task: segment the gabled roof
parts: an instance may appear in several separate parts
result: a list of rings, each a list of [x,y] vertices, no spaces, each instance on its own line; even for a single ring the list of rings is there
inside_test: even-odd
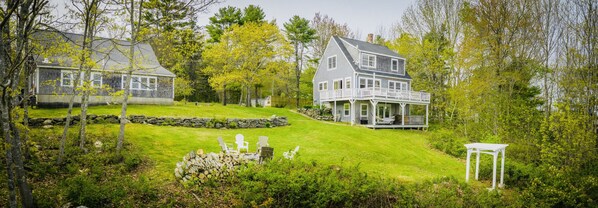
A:
[[[352,47],[356,48],[360,51],[370,52],[392,57],[404,58],[397,53],[391,50],[384,46],[357,40],[346,38],[341,37],[333,36],[331,41],[335,41],[343,53],[343,54],[348,60],[356,72],[365,73],[375,73],[381,75],[396,77],[406,79],[412,79],[405,69],[405,75],[400,75],[400,74],[382,71],[366,70],[359,68],[358,61],[359,57],[353,57],[349,51],[348,51],[347,47]]]
[[[340,37],[338,38],[344,41],[345,41],[354,47],[356,47],[360,50],[363,51],[376,53],[388,56],[395,57],[404,58],[397,53],[384,46],[376,44],[374,44],[363,41],[348,38]]]
[[[125,71],[129,66],[129,61],[128,57],[130,45],[129,41],[104,38],[95,38],[92,42],[92,53],[91,58],[98,64],[93,70],[120,71]],[[161,66],[151,46],[146,43],[140,43],[135,46],[136,66],[140,69],[133,72],[136,74],[157,75],[175,77],[173,73]],[[38,31],[35,36],[44,44],[51,44],[56,41],[66,41],[76,48],[80,48],[83,39],[83,35],[64,32],[60,32]],[[51,57],[45,57],[50,59],[51,63],[44,62],[44,57],[38,56],[36,60],[38,66],[42,67],[46,66],[51,67],[71,67],[78,68],[73,63],[72,59],[63,54]]]

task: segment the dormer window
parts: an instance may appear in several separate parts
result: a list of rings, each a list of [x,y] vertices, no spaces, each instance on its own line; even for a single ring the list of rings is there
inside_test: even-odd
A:
[[[327,62],[328,66],[328,70],[331,70],[336,69],[337,64],[336,60],[337,58],[336,54],[335,56],[328,57]]]
[[[397,59],[391,59],[391,71],[396,72],[398,72],[399,68],[399,63]]]
[[[372,68],[376,68],[376,56],[374,55],[363,53],[362,56],[362,65],[363,67]]]

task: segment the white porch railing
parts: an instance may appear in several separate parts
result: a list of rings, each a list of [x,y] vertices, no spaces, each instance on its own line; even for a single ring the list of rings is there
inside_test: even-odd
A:
[[[423,92],[400,90],[385,88],[360,88],[358,89],[340,89],[334,90],[320,91],[320,99],[324,101],[328,101],[342,99],[350,99],[348,98],[358,99],[377,98],[401,101],[409,101],[424,102],[429,103],[431,97],[429,93]]]

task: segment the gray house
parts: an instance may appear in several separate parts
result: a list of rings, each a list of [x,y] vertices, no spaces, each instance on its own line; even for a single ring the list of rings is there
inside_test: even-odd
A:
[[[37,67],[31,83],[38,106],[55,107],[60,107],[68,105],[78,70],[78,65],[70,57],[73,53],[69,54],[69,50],[77,50],[83,39],[82,35],[69,33],[53,33],[45,32],[37,37],[43,37],[41,43],[49,47],[60,47],[69,48],[49,57],[37,56],[35,60]],[[95,63],[90,76],[91,85],[95,89],[90,96],[89,105],[98,105],[121,102],[122,96],[115,92],[123,91],[126,75],[126,71],[129,67],[129,45],[128,41],[100,38],[92,41],[92,61]],[[135,66],[139,68],[133,72],[130,89],[131,95],[128,102],[132,104],[158,104],[169,105],[173,104],[175,75],[160,65],[151,46],[147,44],[137,44],[135,51]],[[80,104],[81,96],[75,96],[75,103]]]
[[[313,79],[313,91],[314,103],[331,107],[336,121],[365,125],[371,128],[419,128],[428,126],[428,106],[430,102],[430,93],[411,91],[411,78],[405,70],[406,59],[384,46],[371,43],[372,35],[368,35],[368,42],[333,36],[330,40],[322,57],[318,68]]]

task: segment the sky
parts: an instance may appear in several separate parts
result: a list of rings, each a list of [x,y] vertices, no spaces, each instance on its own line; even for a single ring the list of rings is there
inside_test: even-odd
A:
[[[243,8],[251,4],[260,6],[264,11],[267,20],[276,19],[279,26],[288,21],[292,16],[296,15],[310,20],[314,17],[315,13],[319,12],[323,15],[327,15],[332,18],[338,23],[347,23],[350,28],[357,31],[361,34],[361,39],[365,39],[368,33],[377,33],[380,27],[390,28],[394,24],[399,21],[403,13],[415,0],[311,0],[229,0],[210,8],[207,14],[200,14],[198,20],[198,25],[203,26],[209,23],[209,17],[213,16],[221,7],[232,6]]]
[[[360,39],[364,40],[368,33],[378,33],[381,27],[388,29],[394,24],[399,21],[403,13],[415,0],[311,0],[228,0],[210,7],[207,13],[198,14],[198,25],[203,27],[209,23],[209,17],[212,17],[221,7],[232,6],[237,7],[242,9],[252,4],[261,7],[266,15],[266,20],[276,19],[277,24],[282,28],[282,24],[295,15],[311,20],[318,11],[323,15],[327,15],[332,18],[338,23],[344,24],[345,23],[354,31],[360,34]],[[54,15],[59,16],[65,13],[64,4],[71,0],[51,0],[52,4],[57,5]]]

